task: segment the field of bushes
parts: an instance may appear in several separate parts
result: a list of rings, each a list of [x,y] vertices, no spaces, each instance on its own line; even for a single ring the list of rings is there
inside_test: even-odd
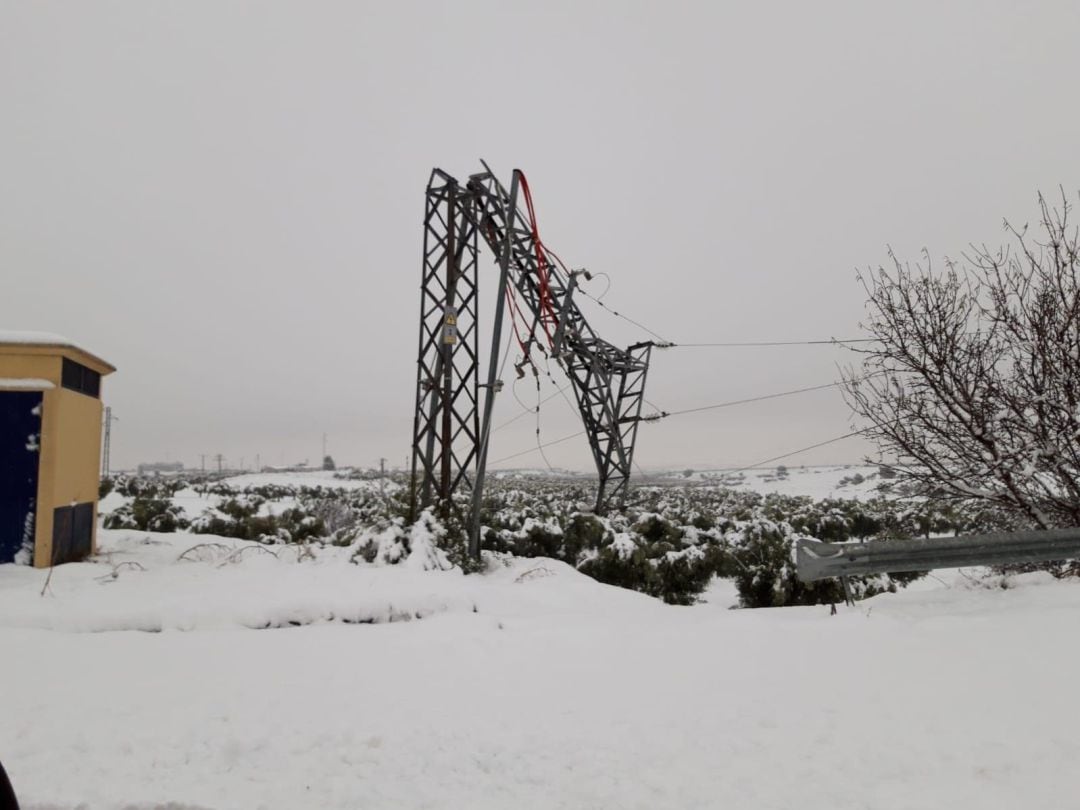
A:
[[[453,509],[444,517],[429,509],[410,522],[411,488],[403,477],[349,488],[288,483],[240,487],[222,480],[118,477],[102,483],[113,507],[103,515],[104,528],[203,534],[275,544],[304,544],[314,550],[327,545],[351,548],[351,558],[357,565],[393,565],[406,558],[419,535],[431,539],[441,552],[435,565],[457,565],[471,572],[509,556],[557,558],[602,582],[647,593],[672,604],[693,604],[715,576],[734,581],[742,607],[826,604],[844,599],[839,583],[828,581],[806,585],[796,578],[792,558],[793,541],[802,538],[835,541],[899,538],[994,528],[986,515],[964,515],[924,500],[883,496],[861,500],[737,492],[720,486],[644,485],[632,490],[624,511],[603,517],[590,513],[594,493],[589,486],[573,481],[537,478],[492,481],[481,513],[483,562],[471,561],[465,553],[465,530]],[[858,597],[901,588],[920,574],[865,577],[851,582]],[[343,480],[363,475],[339,472]]]

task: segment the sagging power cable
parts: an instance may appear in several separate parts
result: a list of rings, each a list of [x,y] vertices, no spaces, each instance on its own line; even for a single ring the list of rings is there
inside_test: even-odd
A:
[[[535,410],[536,414],[536,424],[535,433],[537,448],[550,473],[555,471],[548,459],[541,442],[541,390],[539,377],[537,377],[536,382],[537,405]]]
[[[607,273],[599,272],[596,277],[604,276],[607,283],[603,293],[599,296],[594,296],[582,287],[577,287],[580,293],[614,316],[623,320],[640,329],[659,341],[655,348],[713,348],[766,347],[808,345],[838,345],[877,342],[875,338],[803,340],[695,342],[680,343],[672,341],[640,322],[606,304],[602,299],[611,288],[611,278]],[[527,179],[522,172],[520,176],[525,198],[531,232],[536,253],[540,300],[540,323],[551,345],[553,336],[551,331],[558,323],[551,296],[548,268],[554,271],[556,266],[551,260],[568,276],[572,273],[559,256],[541,240],[535,209]]]
[[[654,422],[667,417],[717,409],[737,405],[746,404],[820,390],[845,386],[849,381],[841,380],[834,382],[753,397],[734,400],[708,405],[667,412],[657,408],[658,412],[641,418],[642,421]],[[879,376],[886,372],[876,371],[853,379],[849,382],[859,382]],[[650,401],[650,406],[656,408]]]
[[[777,461],[789,458],[793,456],[859,435],[864,434],[873,428],[864,428],[811,445],[757,462],[752,465],[746,466],[725,472],[732,474],[744,472],[749,470],[763,467]]]
[[[669,412],[660,410],[657,414],[641,417],[642,422],[654,422],[669,417],[745,404],[836,387],[843,385],[843,380],[826,384],[797,389],[754,397],[728,401],[700,407],[684,409]],[[540,444],[536,447],[527,449],[498,460],[503,461],[533,452],[583,434],[585,430],[551,442]],[[503,427],[531,412],[531,410],[526,410],[501,425]],[[565,390],[565,386],[542,401],[546,402]],[[804,452],[800,450],[793,453]]]
[[[680,348],[724,348],[835,345],[843,347],[848,344],[879,342],[877,338],[869,338],[797,340],[756,341],[681,342],[675,342],[669,340],[640,322],[608,306],[598,297],[579,287],[580,293],[613,315],[639,328],[659,341],[656,347],[661,349]],[[604,294],[610,289],[610,280]]]
[[[762,347],[808,345],[833,345],[844,346],[845,344],[879,342],[877,338],[856,338],[851,339],[804,340],[800,341],[757,341],[735,342],[689,343],[675,343],[666,348],[686,348],[719,347],[729,348],[738,347]]]
[[[659,411],[658,418],[663,418],[739,405],[746,404],[808,392],[838,387],[844,383],[841,382],[830,383],[764,395],[691,408],[672,411]],[[646,417],[643,421],[657,421],[653,418]]]
[[[613,315],[628,322],[651,335],[661,342],[661,348],[665,348],[676,345],[659,334],[638,321],[631,318],[610,307],[598,298],[593,296],[583,289],[579,288],[582,294]]]
[[[585,429],[572,434],[554,440],[543,443],[540,447],[532,447],[527,449],[501,458],[491,462],[491,464],[497,464],[524,455],[536,452],[541,449],[549,447],[569,440],[585,434]]]
[[[524,408],[521,412],[500,424],[492,429],[493,433],[517,421],[525,416],[533,414],[534,410],[530,408]],[[540,405],[545,404],[561,394],[565,396],[565,392],[569,386],[569,384],[563,386],[548,396],[541,400]]]

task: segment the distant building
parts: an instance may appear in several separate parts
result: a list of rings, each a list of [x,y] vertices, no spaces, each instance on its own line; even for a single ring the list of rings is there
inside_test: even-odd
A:
[[[32,332],[0,332],[0,563],[23,561],[42,567],[83,558],[95,552],[95,531],[101,456],[103,406],[100,397],[102,377],[116,371],[112,365],[57,335]]]
[[[166,473],[177,473],[182,472],[184,468],[182,462],[154,462],[139,464],[137,468],[138,475],[142,476],[154,474],[154,475]]]

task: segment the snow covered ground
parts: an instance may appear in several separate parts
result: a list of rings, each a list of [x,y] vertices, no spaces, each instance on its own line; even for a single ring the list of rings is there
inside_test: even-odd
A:
[[[246,473],[222,479],[222,483],[237,489],[265,486],[320,487],[335,489],[379,490],[379,480],[359,480],[337,477],[334,471],[313,470],[302,472],[284,472]],[[384,486],[391,488],[397,488],[391,481],[385,481]]]
[[[862,500],[881,496],[880,485],[890,483],[881,477],[879,467],[863,465],[815,465],[785,468],[784,474],[778,474],[777,468],[757,468],[733,472],[725,469],[663,472],[645,472],[646,481],[673,484],[697,485],[712,484],[736,490],[797,496],[810,496],[816,499],[835,498]]]
[[[0,755],[30,810],[138,808],[810,808],[1080,808],[1072,777],[1080,752],[1080,708],[1074,698],[1079,655],[1072,641],[1080,608],[1080,584],[1021,577],[1010,590],[977,589],[958,573],[927,580],[916,590],[878,597],[831,617],[827,608],[727,611],[731,595],[720,582],[696,608],[676,608],[626,590],[601,585],[552,560],[521,560],[479,576],[351,565],[339,549],[322,549],[314,561],[235,550],[250,545],[233,541],[178,562],[186,548],[215,538],[104,531],[101,559],[57,568],[43,597],[44,571],[0,566]]]

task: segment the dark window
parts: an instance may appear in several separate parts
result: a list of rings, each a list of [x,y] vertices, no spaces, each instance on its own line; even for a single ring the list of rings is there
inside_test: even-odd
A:
[[[79,392],[95,398],[100,397],[100,374],[93,370],[67,358],[63,358],[62,373],[62,387]]]
[[[54,509],[52,564],[60,564],[85,559],[91,553],[94,507],[91,502],[67,507],[62,507]]]

